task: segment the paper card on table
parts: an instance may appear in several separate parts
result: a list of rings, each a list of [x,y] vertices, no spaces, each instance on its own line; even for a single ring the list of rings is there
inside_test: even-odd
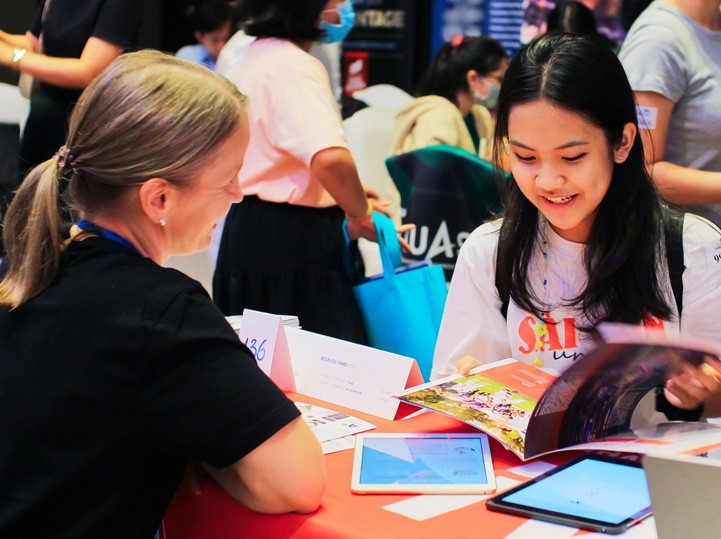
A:
[[[348,415],[344,413],[319,406],[295,401],[296,407],[300,410],[304,420],[320,443],[324,454],[329,454],[338,451],[355,448],[355,434],[369,430],[374,429],[375,425],[362,419]]]
[[[296,406],[300,411],[305,422],[309,426],[319,442],[323,442],[344,437],[373,429],[377,426],[362,419],[334,410],[311,404],[295,401]]]
[[[286,328],[286,335],[294,369],[297,392],[386,419],[393,419],[416,410],[394,398],[393,394],[422,381],[422,376],[415,359],[294,328]]]
[[[238,333],[241,341],[249,348],[255,357],[260,368],[284,391],[295,392],[296,388],[283,320],[281,316],[252,310],[245,308],[242,318],[242,322]]]

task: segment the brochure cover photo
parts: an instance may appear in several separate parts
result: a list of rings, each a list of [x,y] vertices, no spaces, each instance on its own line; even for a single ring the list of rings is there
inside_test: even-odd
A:
[[[510,359],[495,362],[476,369],[470,375],[456,375],[411,388],[395,396],[401,400],[458,418],[495,438],[524,460],[562,449],[601,449],[639,453],[661,452],[670,453],[701,453],[721,446],[721,428],[713,424],[698,422],[649,422],[632,425],[631,420],[639,402],[674,373],[680,373],[690,366],[698,366],[706,362],[718,361],[718,349],[711,352],[709,348],[689,348],[679,343],[650,341],[644,342],[606,342],[581,358],[558,378],[536,367]]]

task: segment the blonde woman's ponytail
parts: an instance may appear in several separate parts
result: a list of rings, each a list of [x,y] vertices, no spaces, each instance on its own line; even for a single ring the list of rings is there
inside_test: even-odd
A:
[[[231,82],[206,68],[157,51],[148,50],[123,54],[112,62],[83,92],[71,115],[66,143],[52,159],[38,166],[27,176],[6,213],[3,235],[9,262],[9,271],[0,283],[0,306],[18,307],[47,288],[58,272],[63,244],[58,193],[62,190],[63,202],[72,212],[92,219],[99,215],[123,212],[128,193],[151,178],[162,178],[181,190],[192,186],[215,157],[217,150],[240,127],[245,116],[246,99]],[[60,188],[60,178],[69,180],[65,189]]]
[[[61,226],[58,203],[58,193],[59,173],[56,158],[52,158],[34,168],[23,181],[7,211],[2,232],[9,262],[9,269],[5,277],[0,283],[0,305],[16,308],[45,289],[54,278],[58,270],[63,241],[61,235]]]

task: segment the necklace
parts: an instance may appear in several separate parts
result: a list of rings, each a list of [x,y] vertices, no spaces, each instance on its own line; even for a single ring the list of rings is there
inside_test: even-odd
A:
[[[544,307],[548,306],[548,248],[549,243],[545,231],[546,224],[545,220],[540,223],[539,232],[538,245],[541,252],[542,260],[542,265],[540,278],[543,289],[543,295]],[[548,328],[546,322],[541,319],[536,322],[534,326],[534,332],[536,336],[535,352],[539,355],[532,360],[532,364],[536,366],[543,367],[543,361],[541,357],[544,346],[543,338],[548,335]]]

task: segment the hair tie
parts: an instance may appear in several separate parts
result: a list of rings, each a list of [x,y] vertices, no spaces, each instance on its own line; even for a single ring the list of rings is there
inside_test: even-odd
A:
[[[74,174],[78,172],[77,167],[75,163],[75,157],[72,152],[71,149],[65,146],[61,146],[55,156],[57,162],[57,166],[60,172],[64,174],[68,172],[72,172]]]
[[[457,34],[452,38],[450,42],[451,46],[455,49],[456,48],[462,44],[464,40],[464,38],[463,34]]]

